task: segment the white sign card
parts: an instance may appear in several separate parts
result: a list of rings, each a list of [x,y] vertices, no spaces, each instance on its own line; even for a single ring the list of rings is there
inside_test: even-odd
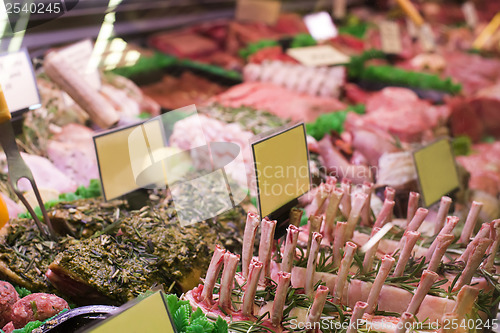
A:
[[[435,37],[433,32],[432,29],[429,24],[423,24],[420,28],[419,40],[424,51],[429,52],[434,51],[436,47]]]
[[[338,31],[331,17],[328,13],[323,11],[324,12],[320,12],[307,15],[304,18],[304,22],[309,32],[313,38],[317,41],[321,41],[330,39],[338,36]]]
[[[350,59],[348,56],[329,45],[319,45],[317,46],[304,47],[296,48],[291,48],[287,50],[287,54],[306,66],[322,66],[337,65],[349,63]]]
[[[386,53],[391,54],[398,54],[402,52],[401,34],[400,31],[399,26],[396,22],[390,21],[383,21],[379,24],[379,28],[381,37],[382,50]]]
[[[11,113],[27,109],[35,109],[41,106],[40,98],[31,60],[27,51],[24,49],[16,52],[6,53],[0,55],[0,83],[3,89],[7,104]]]

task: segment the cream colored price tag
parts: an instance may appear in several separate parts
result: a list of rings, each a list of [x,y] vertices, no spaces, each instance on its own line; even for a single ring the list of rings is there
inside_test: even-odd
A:
[[[469,1],[467,1],[462,5],[462,9],[467,25],[472,28],[475,28],[478,22],[478,17],[476,9],[473,3]]]
[[[382,50],[386,53],[391,54],[398,54],[402,52],[402,48],[401,37],[399,26],[396,22],[388,21],[382,21],[379,26],[381,37]]]
[[[422,47],[425,52],[429,52],[435,50],[436,46],[434,33],[433,32],[429,24],[423,24],[420,28],[419,39]]]
[[[305,47],[297,48],[292,48],[287,50],[287,54],[306,66],[323,66],[345,64],[351,60],[348,56],[329,45],[320,45],[318,46]]]
[[[281,2],[272,0],[238,0],[236,6],[236,11],[235,16],[237,21],[245,21],[262,22],[271,25],[275,24],[279,17],[281,9]]]
[[[11,113],[26,109],[34,109],[40,107],[41,103],[31,61],[26,50],[8,53],[0,55],[0,84],[3,90],[8,107]]]

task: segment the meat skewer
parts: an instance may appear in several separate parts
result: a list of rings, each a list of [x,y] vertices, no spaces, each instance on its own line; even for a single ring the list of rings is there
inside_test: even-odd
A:
[[[447,220],[445,225],[441,230],[438,235],[451,234],[456,225],[458,224],[459,218],[455,216],[449,216],[445,219]],[[426,261],[429,261],[431,258],[437,245],[437,236],[436,238],[432,243],[425,255]]]
[[[334,238],[334,231],[335,229],[334,224],[336,216],[338,211],[339,205],[344,194],[342,188],[335,188],[330,194],[325,216],[325,223],[324,234],[327,239],[330,243]]]
[[[397,277],[402,276],[407,263],[411,255],[411,253],[416,243],[420,236],[420,233],[415,231],[406,232],[402,239],[403,245],[396,267],[392,276]]]
[[[315,232],[312,236],[311,250],[308,257],[307,267],[306,271],[305,288],[305,293],[311,298],[314,291],[313,286],[314,288],[314,275],[316,271],[317,259],[320,246],[322,238],[322,236],[319,232]]]
[[[266,217],[262,220],[261,225],[261,237],[259,247],[259,261],[263,263],[263,273],[260,277],[260,283],[266,283],[266,277],[270,277],[270,265],[272,253],[272,246],[274,238],[275,227],[277,222],[274,220],[272,221]]]
[[[438,277],[438,274],[432,271],[424,270],[420,281],[416,290],[406,311],[407,312],[415,315],[423,300],[430,289]]]
[[[466,285],[462,287],[462,288],[458,294],[457,297],[455,306],[452,313],[456,313],[459,319],[465,319],[467,314],[472,313],[474,302],[479,294],[480,289],[470,286]]]
[[[367,305],[366,312],[368,313],[372,313],[375,311],[376,303],[381,291],[384,284],[396,260],[390,255],[386,255],[382,258],[379,270],[371,288],[367,301],[368,307]]]
[[[246,223],[245,228],[242,249],[242,272],[244,277],[247,278],[249,270],[249,265],[253,256],[253,253],[255,238],[259,224],[259,218],[258,214],[249,211],[247,215]]]
[[[326,183],[322,183],[319,187],[316,193],[310,206],[311,211],[310,215],[321,215],[324,210],[324,204],[329,194],[329,190],[330,186]]]
[[[346,239],[352,239],[353,234],[356,226],[361,215],[361,211],[366,204],[368,197],[368,195],[364,193],[355,193],[350,214],[347,222]]]
[[[352,263],[354,258],[354,254],[357,248],[357,245],[351,242],[347,242],[344,251],[344,256],[341,262],[337,277],[337,282],[335,286],[334,295],[334,299],[337,304],[341,303],[344,293],[344,288],[347,282],[347,276]]]
[[[351,182],[348,178],[343,178],[341,184],[341,190],[342,188],[344,194],[341,200],[341,207],[342,215],[347,218],[350,214],[351,210]]]
[[[271,321],[272,325],[276,327],[276,326],[280,325],[283,317],[283,312],[290,283],[291,277],[291,273],[283,272],[278,272],[278,280],[277,287],[273,304],[271,316]]]
[[[335,228],[335,233],[333,245],[333,258],[335,267],[339,267],[340,266],[341,258],[340,249],[345,247],[344,246],[346,241],[345,237],[346,233],[347,224],[346,222],[342,222],[338,221]]]
[[[313,235],[315,233],[319,233],[321,229],[321,225],[323,221],[323,217],[321,216],[310,216],[309,221],[309,233],[308,242],[306,250],[306,256],[309,256],[309,253],[311,246]]]
[[[489,239],[481,239],[475,247],[469,258],[465,267],[457,281],[457,282],[453,290],[454,291],[460,290],[463,286],[470,283],[472,278],[474,274],[477,270],[482,261],[484,255],[487,249],[493,241]]]
[[[448,196],[443,196],[441,199],[439,208],[435,221],[435,229],[434,233],[437,234],[440,232],[443,227],[452,202],[451,198],[447,197]]]
[[[201,294],[201,300],[199,301],[209,304],[213,304],[213,290],[224,260],[224,255],[227,252],[218,245],[217,244],[209,266],[204,283],[203,290]]]
[[[418,207],[419,200],[420,194],[417,192],[410,192],[409,196],[407,214],[407,226],[413,218]]]
[[[253,316],[254,305],[254,301],[258,285],[259,280],[263,265],[260,261],[254,259],[250,264],[249,268],[249,272],[247,280],[246,289],[243,296],[242,305],[242,314],[249,317]]]
[[[373,263],[378,247],[380,241],[377,241],[371,248],[366,251],[365,256],[363,262],[363,272],[367,272],[371,271]],[[379,232],[381,228],[375,227],[372,230],[372,236]]]
[[[490,237],[493,241],[487,252],[489,256],[488,257],[483,265],[484,265],[484,269],[487,271],[495,271],[494,262],[496,253],[497,253],[500,246],[500,219],[498,219],[491,222],[490,225],[491,234]]]
[[[465,244],[469,243],[471,235],[473,231],[483,204],[480,202],[473,201],[470,209],[460,238],[458,242],[461,243]]]
[[[374,186],[374,184],[370,182],[364,182],[362,187],[363,191],[367,196],[367,199],[365,204],[362,209],[361,216],[361,224],[366,226],[370,225],[372,221],[371,216],[371,198]]]
[[[427,216],[429,211],[425,208],[420,207],[416,211],[416,212],[407,227],[406,231],[417,231]]]
[[[444,255],[447,249],[451,244],[455,238],[452,234],[444,234],[442,235],[438,235],[436,239],[436,248],[432,256],[427,269],[431,271],[437,272],[438,267],[441,262]]]
[[[317,327],[322,313],[326,302],[327,296],[329,292],[329,288],[325,286],[321,285],[317,288],[313,303],[309,312],[307,319],[307,327]],[[310,332],[314,332],[315,329],[307,331]]]
[[[355,305],[351,317],[349,327],[346,333],[357,333],[358,331],[358,324],[359,322],[362,318],[366,308],[368,304],[364,302],[360,301],[358,301]]]
[[[385,199],[384,201],[395,201],[395,192],[396,192],[394,188],[387,186],[385,189],[384,193]],[[393,211],[391,210],[390,214],[389,214],[386,222],[388,222],[392,221],[393,217]]]
[[[469,243],[464,251],[461,255],[457,260],[458,261],[467,262],[472,252],[477,245],[480,240],[489,237],[491,233],[491,227],[490,223],[483,223],[480,230],[478,232],[472,241],[470,242]]]
[[[282,261],[281,270],[285,272],[291,272],[293,265],[293,261],[295,256],[295,252],[299,233],[299,229],[294,225],[290,225],[287,229],[287,234],[285,243],[285,247]]]
[[[224,309],[232,310],[231,296],[233,287],[233,282],[235,277],[236,271],[240,256],[227,252],[226,252],[224,256],[224,268],[222,274],[220,286],[219,301],[219,305]]]
[[[412,314],[408,312],[404,312],[401,316],[401,317],[394,332],[395,333],[406,333],[406,332],[413,320],[413,314]]]
[[[391,220],[392,216],[393,209],[395,205],[395,202],[391,200],[385,199],[381,211],[380,211],[374,224],[374,227],[382,228],[381,227]]]

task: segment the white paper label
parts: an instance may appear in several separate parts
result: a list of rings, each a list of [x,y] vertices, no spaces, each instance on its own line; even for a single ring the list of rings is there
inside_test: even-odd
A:
[[[91,65],[90,59],[92,55],[93,49],[93,45],[92,40],[88,39],[63,48],[57,51],[61,55],[64,57],[67,62],[71,64],[74,69],[94,88],[98,91],[101,87],[101,80],[99,72],[97,67]]]
[[[406,21],[406,22],[408,33],[412,38],[417,38],[418,36],[418,31],[414,23],[411,19],[407,18]]]
[[[304,18],[304,22],[309,32],[314,39],[318,41],[326,40],[337,37],[338,31],[331,17],[328,13],[323,11],[323,12],[316,13],[307,15]]]
[[[291,48],[287,50],[287,54],[306,66],[323,66],[345,64],[349,62],[350,58],[346,55],[329,45],[318,45],[320,46],[315,46],[296,48]]]
[[[397,54],[401,53],[402,49],[401,36],[399,26],[396,22],[388,21],[382,21],[379,26],[381,37],[382,50],[386,53],[391,54]]]
[[[423,24],[420,28],[419,40],[424,51],[428,52],[431,51],[435,50],[436,45],[435,41],[435,37],[430,25],[426,24]]]
[[[472,28],[475,28],[478,22],[478,17],[476,9],[473,3],[469,1],[465,2],[462,6],[462,10],[464,14],[467,25]]]
[[[16,52],[0,55],[0,80],[9,109],[11,113],[17,111],[28,109],[34,109],[40,107],[41,103],[31,61],[26,50],[22,50]]]

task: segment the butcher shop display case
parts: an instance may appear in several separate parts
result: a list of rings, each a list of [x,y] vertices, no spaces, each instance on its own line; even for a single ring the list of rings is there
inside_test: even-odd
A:
[[[0,290],[0,333],[111,332],[333,332],[337,333],[500,332],[500,5],[499,1],[413,0],[380,1],[224,0],[41,0],[3,2],[0,30]]]

